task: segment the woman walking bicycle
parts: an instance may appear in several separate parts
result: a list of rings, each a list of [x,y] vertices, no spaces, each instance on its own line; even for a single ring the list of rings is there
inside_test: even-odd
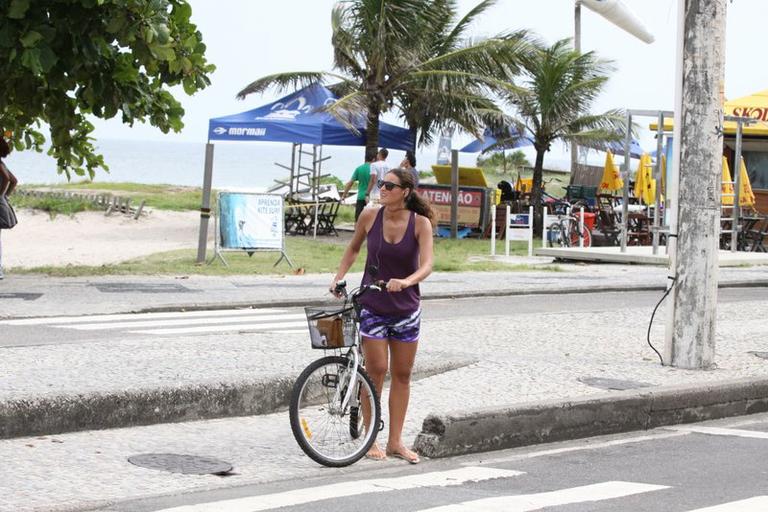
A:
[[[408,170],[396,169],[387,173],[377,184],[380,190],[380,208],[366,208],[356,224],[355,232],[343,256],[330,288],[333,293],[337,283],[343,278],[358,256],[365,239],[367,243],[367,254],[363,286],[379,281],[387,282],[386,292],[365,294],[361,298],[360,332],[362,336],[365,367],[377,390],[382,391],[387,370],[391,375],[389,402],[389,433],[385,452],[375,443],[366,455],[371,459],[382,460],[389,456],[398,457],[415,464],[420,458],[402,442],[402,432],[409,400],[411,375],[418,344],[421,316],[419,284],[431,273],[433,261],[432,223],[434,215],[428,203],[416,193],[413,176]],[[370,428],[370,412],[363,402],[365,428]]]

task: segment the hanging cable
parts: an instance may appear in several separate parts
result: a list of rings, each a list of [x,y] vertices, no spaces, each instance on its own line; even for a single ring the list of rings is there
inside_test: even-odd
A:
[[[660,363],[663,367],[664,362],[662,357],[658,350],[653,346],[650,339],[650,335],[654,317],[658,308],[671,291],[673,288],[676,281],[676,277],[668,276],[667,278],[672,280],[672,284],[665,292],[659,301],[656,305],[651,316],[648,328],[647,335],[647,342],[650,347],[657,355],[659,357]]]
[[[657,310],[662,303],[672,290],[677,280],[677,276],[668,276],[672,283],[662,296],[656,305],[652,313],[649,324],[647,334],[647,342],[650,347],[657,355],[659,359],[662,366],[664,365],[663,357],[651,342],[650,337],[651,330],[654,318]],[[677,237],[677,234],[668,234],[667,236],[668,238]]]

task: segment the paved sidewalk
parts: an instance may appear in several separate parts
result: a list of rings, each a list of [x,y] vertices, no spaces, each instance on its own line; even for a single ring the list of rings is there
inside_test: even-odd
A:
[[[328,299],[327,289],[333,276],[329,274],[314,274],[299,276],[235,276],[231,277],[209,276],[104,276],[81,278],[58,278],[9,274],[0,284],[0,319],[45,316],[58,316],[129,312],[195,309],[211,307],[233,307],[295,305],[323,302]],[[439,297],[485,295],[506,295],[540,293],[575,293],[587,291],[616,290],[661,289],[667,284],[667,268],[653,266],[621,265],[554,264],[546,266],[555,270],[495,272],[436,272],[421,286],[424,298]],[[720,268],[720,283],[725,286],[768,285],[768,266]],[[360,273],[347,276],[350,284],[360,283]]]
[[[655,299],[644,308],[607,311],[520,314],[513,324],[501,309],[488,318],[425,321],[420,363],[428,367],[449,359],[470,362],[413,382],[411,411],[405,428],[406,440],[413,440],[427,415],[478,407],[502,407],[515,403],[602,395],[604,391],[581,382],[590,377],[632,380],[656,386],[706,384],[735,378],[768,378],[768,362],[748,352],[767,350],[768,324],[764,318],[765,300],[726,303],[718,309],[717,370],[702,372],[662,367],[645,343],[645,330]],[[234,486],[315,475],[325,471],[304,457],[292,439],[285,411],[266,415],[0,440],[0,458],[3,462],[0,511],[69,510],[107,504],[116,500]],[[235,336],[204,336],[182,339],[152,337],[54,346],[0,348],[0,400],[34,400],[63,393],[74,397],[144,386],[240,382],[244,379],[295,374],[297,368],[318,355],[306,349],[305,334],[260,335],[258,344],[245,344]],[[330,276],[203,278],[178,279],[137,277],[82,279],[44,279],[28,276],[11,276],[0,284],[0,293],[42,293],[38,300],[0,299],[2,317],[91,314],[166,308],[302,302],[323,299]],[[562,272],[437,273],[424,286],[425,296],[547,292],[555,293],[588,288],[632,289],[665,286],[666,269],[650,267],[598,266],[562,266]],[[174,475],[130,466],[125,458],[140,453],[179,453],[214,456],[234,463],[237,475],[228,477]],[[721,269],[721,285],[768,285],[768,267]],[[189,290],[160,293],[136,292],[138,284],[158,287],[179,284]],[[663,307],[652,330],[652,340],[663,340]],[[135,291],[105,292],[116,284],[132,285]]]

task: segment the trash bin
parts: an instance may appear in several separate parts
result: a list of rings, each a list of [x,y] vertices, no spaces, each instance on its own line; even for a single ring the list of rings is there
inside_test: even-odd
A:
[[[584,212],[584,224],[588,227],[590,231],[594,230],[595,225],[596,221],[596,213]],[[581,213],[580,211],[576,211],[572,213],[576,219],[579,220]]]

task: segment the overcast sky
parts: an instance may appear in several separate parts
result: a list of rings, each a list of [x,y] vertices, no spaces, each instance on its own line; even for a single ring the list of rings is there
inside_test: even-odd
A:
[[[175,91],[186,109],[185,128],[181,134],[167,136],[150,126],[125,127],[117,120],[98,122],[96,136],[102,138],[206,141],[208,119],[253,108],[277,97],[273,92],[263,96],[253,95],[244,101],[235,100],[234,94],[253,79],[276,72],[302,70],[331,70],[330,13],[336,0],[192,0],[193,16],[208,47],[207,58],[218,67],[212,78],[212,86],[192,97],[186,97],[180,89]],[[673,109],[677,0],[623,0],[653,32],[656,42],[648,45],[627,34],[586,8],[582,8],[582,50],[594,51],[604,58],[613,60],[617,69],[596,106],[600,110],[612,108]],[[767,0],[729,0],[725,92],[729,100],[768,88],[768,67],[765,60],[764,30],[768,9]],[[550,43],[573,35],[573,0],[499,0],[496,6],[473,26],[473,36],[487,36],[504,31],[525,28],[534,31]],[[473,0],[459,0],[462,15],[477,3]],[[462,143],[470,139],[465,136],[457,139]]]

